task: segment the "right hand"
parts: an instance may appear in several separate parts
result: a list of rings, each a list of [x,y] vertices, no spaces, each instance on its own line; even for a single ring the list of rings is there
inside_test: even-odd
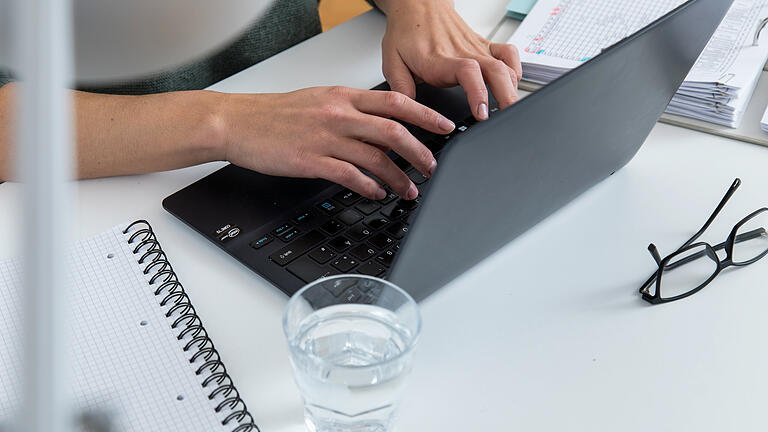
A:
[[[418,190],[408,177],[384,152],[392,150],[407,160],[419,171],[428,177],[434,172],[436,161],[430,150],[409,133],[405,127],[389,118],[396,118],[434,133],[447,134],[456,127],[451,121],[434,111],[399,93],[393,92],[363,90],[341,87],[316,87],[283,94],[225,94],[217,118],[222,134],[226,160],[236,165],[269,175],[325,179],[342,185],[370,199],[383,199],[387,194],[379,183],[362,173],[360,169],[369,171],[404,199],[416,199]]]

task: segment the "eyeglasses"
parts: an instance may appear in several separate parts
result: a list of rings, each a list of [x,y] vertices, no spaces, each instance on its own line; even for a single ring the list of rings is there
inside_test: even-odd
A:
[[[652,242],[647,248],[660,268],[643,284],[639,291],[643,299],[652,304],[658,304],[676,301],[694,294],[706,286],[726,268],[733,266],[740,267],[755,263],[768,254],[768,208],[762,208],[750,214],[735,225],[725,242],[713,246],[705,242],[694,243],[708,228],[741,184],[737,177],[717,207],[701,229],[678,249],[662,259],[657,248]],[[716,252],[725,249],[726,257],[721,261]]]

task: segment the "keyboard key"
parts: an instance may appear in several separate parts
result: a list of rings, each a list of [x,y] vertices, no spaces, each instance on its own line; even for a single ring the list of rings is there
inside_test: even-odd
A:
[[[363,292],[367,293],[375,290],[372,290],[377,287],[381,287],[381,286],[380,282],[375,281],[367,279],[362,279],[364,280],[360,280],[356,287]]]
[[[408,212],[407,210],[399,206],[396,205],[390,208],[386,208],[381,211],[381,214],[388,218],[392,220],[402,217],[406,216]]]
[[[311,249],[326,238],[321,232],[314,230],[294,241],[293,243],[282,248],[270,256],[271,260],[280,266],[284,266],[296,259]]]
[[[364,214],[369,215],[377,211],[381,206],[380,204],[374,201],[368,199],[364,199],[364,200],[357,204],[355,208]]]
[[[287,242],[289,242],[293,240],[299,235],[301,231],[296,228],[294,228],[290,230],[285,232],[281,235],[279,237],[282,241]]]
[[[347,209],[338,215],[336,218],[342,222],[348,225],[352,225],[360,221],[364,217],[356,211],[351,209]]]
[[[317,205],[317,207],[326,214],[330,215],[334,215],[342,210],[342,208],[335,201],[331,200],[326,200]]]
[[[343,273],[347,273],[359,264],[358,260],[346,255],[344,255],[332,262],[331,265]]]
[[[319,309],[338,304],[338,299],[326,290],[317,290],[310,290],[306,292],[303,297],[312,307]],[[329,276],[334,275],[339,273],[336,270],[331,268]]]
[[[302,280],[306,283],[309,283],[322,277],[338,274],[336,270],[330,267],[321,265],[305,256],[298,259],[286,267],[287,270]]]
[[[361,224],[358,224],[347,231],[345,235],[351,239],[355,241],[361,241],[372,234],[372,230]]]
[[[353,256],[357,258],[361,261],[367,260],[371,258],[376,254],[376,250],[365,244],[360,244],[352,249],[349,253]]]
[[[256,240],[252,241],[250,244],[251,247],[255,249],[259,249],[268,244],[273,240],[273,237],[268,234],[265,234],[265,235]]]
[[[276,235],[274,236],[279,236],[292,228],[292,225],[289,223],[285,223],[272,230],[272,234]]]
[[[377,257],[377,261],[381,264],[387,267],[391,266],[393,260],[395,255],[395,251],[390,249],[384,252]]]
[[[342,236],[339,236],[330,241],[328,245],[337,251],[342,252],[346,250],[352,246],[352,242],[348,239]]]
[[[418,185],[423,183],[427,181],[429,179],[428,178],[418,171],[414,169],[414,170],[408,172],[407,174],[408,176],[414,184]]]
[[[312,211],[310,209],[299,214],[292,219],[295,225],[300,225],[305,223],[312,219],[314,215]]]
[[[372,217],[363,222],[365,223],[364,224],[368,226],[374,230],[376,230],[380,229],[389,224],[389,219],[382,217]]]
[[[386,228],[386,232],[393,236],[396,239],[402,239],[407,233],[409,228],[407,224],[403,222],[396,222]]]
[[[380,249],[384,249],[394,244],[394,240],[383,233],[378,233],[369,240],[371,244]]]
[[[445,144],[445,140],[441,137],[437,137],[425,143],[425,144],[430,151],[432,151],[433,155],[433,156],[444,148]]]
[[[312,251],[308,256],[316,261],[321,264],[325,264],[336,256],[336,254],[330,250],[327,246],[321,246]]]
[[[383,205],[385,205],[393,201],[399,197],[396,193],[392,191],[387,189],[387,195],[383,200],[379,200],[378,202]]]
[[[386,269],[381,265],[372,261],[370,261],[365,263],[358,267],[357,271],[362,274],[376,277],[381,275]]]
[[[352,279],[348,279],[341,278],[321,283],[323,287],[336,297],[340,296],[350,287],[356,285],[359,281]]]
[[[344,189],[332,197],[340,203],[345,206],[350,206],[362,198],[360,195],[348,189]]]
[[[355,287],[351,287],[341,295],[341,301],[345,303],[359,303],[363,298],[363,294],[360,290]]]
[[[341,223],[335,220],[329,220],[329,221],[322,225],[320,228],[324,231],[332,235],[333,235],[339,232],[344,229],[344,225]]]
[[[413,200],[407,200],[401,199],[397,202],[396,206],[400,207],[406,210],[411,211],[415,209],[420,205],[421,199],[422,198],[417,198]]]
[[[416,185],[420,196],[422,196],[424,195],[426,190],[430,184],[429,182],[418,185]]]
[[[456,128],[457,133],[466,132],[464,131],[468,130],[468,126],[466,124],[462,124],[460,123]]]
[[[381,298],[381,295],[383,291],[383,286],[380,284],[375,284],[375,285],[367,290],[366,291],[367,295],[377,300]]]
[[[405,158],[399,157],[393,161],[398,168],[403,171],[407,171],[408,169],[412,168],[412,166]]]

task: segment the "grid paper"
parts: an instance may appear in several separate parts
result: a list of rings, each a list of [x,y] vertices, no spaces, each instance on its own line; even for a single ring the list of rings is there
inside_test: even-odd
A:
[[[541,55],[582,62],[586,61],[599,54],[602,50],[638,30],[683,3],[683,0],[561,0],[551,11],[545,24],[523,49],[527,53]]]
[[[68,261],[71,276],[67,278],[69,311],[70,377],[71,398],[78,412],[94,411],[109,416],[112,430],[130,432],[183,430],[188,431],[228,431],[234,429],[233,422],[223,427],[221,421],[227,412],[216,414],[214,408],[224,396],[209,401],[207,397],[214,386],[204,389],[200,385],[206,375],[196,376],[194,372],[203,361],[189,362],[193,349],[186,353],[181,349],[189,338],[179,341],[176,337],[181,328],[170,329],[171,320],[164,315],[168,308],[159,306],[162,296],[156,296],[148,283],[150,275],[144,275],[142,271],[146,264],[140,266],[127,241],[128,237],[122,233],[125,224],[90,239],[78,242],[69,252]],[[21,266],[18,260],[0,261],[0,359],[4,365],[0,373],[0,424],[7,424],[14,418],[21,402],[21,279]]]

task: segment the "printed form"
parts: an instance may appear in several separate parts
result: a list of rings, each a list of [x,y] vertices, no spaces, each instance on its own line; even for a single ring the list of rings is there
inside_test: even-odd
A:
[[[682,4],[683,0],[540,0],[509,41],[520,49],[524,70],[524,79],[545,84],[596,56],[604,49],[635,32]],[[762,34],[757,44],[753,44],[761,20],[768,17],[768,0],[736,0],[670,105],[668,112],[735,127],[739,124],[764,65],[768,59],[768,39]]]

